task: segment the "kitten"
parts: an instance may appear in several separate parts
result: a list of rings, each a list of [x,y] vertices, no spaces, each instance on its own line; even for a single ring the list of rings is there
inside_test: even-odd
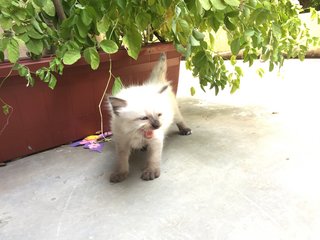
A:
[[[112,116],[111,123],[111,127],[118,157],[118,165],[116,171],[110,175],[110,182],[121,182],[128,176],[129,170],[129,157],[132,149],[146,149],[148,155],[146,166],[141,176],[142,180],[152,180],[160,176],[160,165],[164,139],[168,129],[174,121],[177,125],[181,135],[191,135],[191,129],[187,127],[180,112],[176,101],[175,96],[169,83],[166,79],[166,75],[167,67],[165,54],[161,54],[159,62],[155,66],[148,80],[144,85],[138,86],[131,86],[123,89],[115,96],[109,97],[110,111]]]

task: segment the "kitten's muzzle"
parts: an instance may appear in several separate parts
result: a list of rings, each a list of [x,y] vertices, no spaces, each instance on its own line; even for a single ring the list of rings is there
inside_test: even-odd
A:
[[[151,121],[150,122],[150,123],[153,129],[157,129],[160,128],[161,125],[159,121],[157,120],[153,120]]]

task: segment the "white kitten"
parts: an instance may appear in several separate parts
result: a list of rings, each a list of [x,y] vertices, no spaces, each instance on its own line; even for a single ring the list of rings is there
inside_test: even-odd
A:
[[[129,172],[129,156],[132,149],[147,149],[148,158],[146,166],[142,173],[141,178],[145,180],[152,180],[160,176],[160,165],[164,138],[170,125],[174,122],[177,124],[180,134],[185,135],[191,134],[191,129],[186,126],[177,105],[175,97],[170,85],[166,80],[166,73],[167,67],[165,54],[161,54],[160,59],[154,68],[149,79],[144,85],[138,86],[131,86],[123,89],[115,96],[109,97],[110,111],[112,115],[111,124],[111,129],[113,133],[113,139],[115,143],[118,157],[118,165],[116,170],[110,177],[110,182],[119,182],[124,180],[127,176]]]

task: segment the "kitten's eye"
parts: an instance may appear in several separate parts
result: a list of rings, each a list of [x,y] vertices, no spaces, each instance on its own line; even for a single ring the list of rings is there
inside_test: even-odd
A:
[[[141,116],[140,120],[148,120],[148,117],[146,116],[142,117]]]
[[[158,117],[162,116],[162,113],[160,113],[159,112]]]

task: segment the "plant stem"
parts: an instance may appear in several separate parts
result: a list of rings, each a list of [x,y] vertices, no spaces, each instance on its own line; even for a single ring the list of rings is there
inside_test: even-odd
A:
[[[64,21],[62,20],[66,19],[66,15],[65,15],[63,7],[60,0],[53,0],[53,5],[54,3],[55,10],[58,16],[58,18],[60,21]]]
[[[165,43],[166,42],[165,38],[164,38],[156,31],[153,32],[153,33],[161,43]]]
[[[106,93],[112,77],[113,76],[112,71],[112,61],[110,55],[109,56],[109,77],[107,81],[107,83],[101,98],[98,106],[99,110],[100,118],[100,130],[102,135],[104,139],[106,139],[104,135],[104,131],[103,126],[104,128],[103,119],[102,111],[101,107],[102,103],[105,98]]]
[[[13,108],[12,106],[7,103],[0,97],[0,100],[2,103],[4,107],[6,105],[11,110],[8,116],[7,117],[6,123],[4,125],[1,129],[0,132],[0,137],[8,125],[9,123],[9,121],[14,109]],[[2,80],[0,84],[0,88],[1,88],[5,81],[11,74],[13,70],[13,68],[11,68],[11,69],[7,76]]]

